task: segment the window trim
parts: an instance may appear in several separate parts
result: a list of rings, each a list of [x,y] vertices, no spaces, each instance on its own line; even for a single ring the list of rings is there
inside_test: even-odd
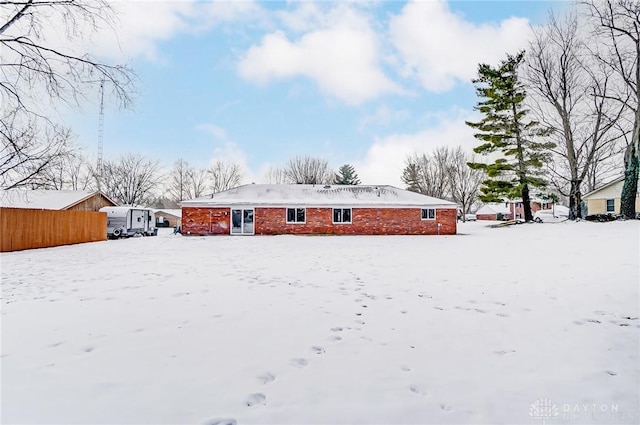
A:
[[[306,224],[307,208],[303,207],[288,207],[286,208],[285,209],[285,220],[286,224]],[[297,221],[297,210],[303,210],[304,212],[304,221]],[[296,221],[290,221],[288,220],[289,210],[294,210],[294,214],[296,219]]]
[[[437,209],[435,208],[421,208],[421,220],[426,221],[435,221],[437,217]],[[433,218],[429,218],[429,212],[430,210],[433,211]],[[426,211],[426,217],[427,218],[423,217],[423,212]]]
[[[615,199],[605,199],[605,209],[606,213],[615,213]],[[611,211],[609,208],[609,203],[611,200],[612,206]]]
[[[353,213],[352,208],[348,207],[350,208],[332,208],[332,224],[352,224],[353,222]],[[344,215],[344,210],[349,210],[349,216],[350,220],[348,222],[346,221],[335,222],[335,211],[337,210],[341,210],[341,219]]]

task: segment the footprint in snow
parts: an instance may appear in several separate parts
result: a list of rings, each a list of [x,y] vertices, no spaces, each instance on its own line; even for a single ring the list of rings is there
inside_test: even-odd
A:
[[[248,407],[252,407],[260,404],[265,405],[266,403],[266,397],[264,394],[260,393],[255,393],[250,395],[246,398],[245,403]]]
[[[441,402],[440,407],[443,411],[452,411],[453,409],[454,408],[450,405],[449,405],[442,403]]]
[[[503,355],[511,353],[515,353],[515,350],[497,350],[499,351],[494,351],[494,354],[499,355]]]
[[[235,419],[227,418],[214,418],[216,419],[211,419],[205,422],[203,425],[237,425],[237,421]]]
[[[290,364],[291,365],[295,367],[299,367],[300,368],[305,367],[308,365],[308,361],[306,359],[302,358],[293,358],[295,359],[291,359]]]
[[[275,380],[275,376],[272,374],[268,372],[258,376],[258,380],[264,384],[266,384],[274,381]]]
[[[501,317],[509,317],[509,315],[505,313],[496,313],[496,316]]]
[[[420,386],[416,385],[411,385],[410,384],[409,389],[412,393],[417,394],[423,396],[428,396],[428,392],[424,391]]]
[[[617,375],[617,373],[609,370],[606,371],[606,372],[608,375],[615,376]]]
[[[334,327],[330,329],[333,332],[339,332],[343,331],[343,328],[341,327]]]
[[[342,339],[342,337],[336,335],[332,335],[334,336],[329,337],[329,341],[330,340],[335,342],[343,340]]]
[[[411,371],[410,367],[409,367],[405,365],[403,365],[402,367],[401,365],[401,370],[406,372],[410,372]]]
[[[95,348],[91,346],[88,346],[84,348],[84,351],[88,353],[92,352]]]
[[[326,352],[326,351],[323,347],[319,346],[312,346],[311,349],[315,354],[325,354]]]

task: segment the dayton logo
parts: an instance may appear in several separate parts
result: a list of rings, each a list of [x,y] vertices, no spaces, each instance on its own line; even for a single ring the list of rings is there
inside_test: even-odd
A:
[[[542,425],[546,425],[546,421],[555,418],[560,415],[559,414],[558,406],[549,399],[539,399],[532,403],[529,410],[529,415],[534,419],[542,421]]]

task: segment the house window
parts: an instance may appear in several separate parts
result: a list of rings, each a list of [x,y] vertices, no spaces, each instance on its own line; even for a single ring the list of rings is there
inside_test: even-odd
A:
[[[286,219],[287,223],[306,223],[306,208],[287,208]]]
[[[334,208],[333,211],[333,223],[351,223],[351,214],[352,212],[350,208]]]
[[[615,211],[615,204],[614,199],[607,199],[606,202],[606,212],[609,213],[614,213]]]
[[[421,209],[421,219],[424,220],[435,220],[436,216],[436,210],[433,208],[425,208]]]

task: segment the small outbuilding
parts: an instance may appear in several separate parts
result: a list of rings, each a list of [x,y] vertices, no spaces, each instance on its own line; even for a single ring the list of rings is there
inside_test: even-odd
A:
[[[181,223],[181,219],[182,213],[181,209],[154,209],[156,221],[156,227],[178,227]]]
[[[62,190],[35,190],[13,189],[0,191],[0,251],[4,252],[88,242],[102,241],[106,239],[107,215],[97,211],[103,207],[118,205],[102,192]]]
[[[5,207],[35,209],[80,211],[97,211],[106,206],[117,206],[118,204],[103,193],[99,191],[63,190],[40,190],[13,189],[3,191],[0,195],[0,206]]]
[[[298,234],[406,235],[454,235],[458,229],[456,221],[457,205],[452,202],[435,198],[389,186],[347,185],[293,185],[249,184],[208,196],[181,202],[182,212],[182,235],[255,235]]]

